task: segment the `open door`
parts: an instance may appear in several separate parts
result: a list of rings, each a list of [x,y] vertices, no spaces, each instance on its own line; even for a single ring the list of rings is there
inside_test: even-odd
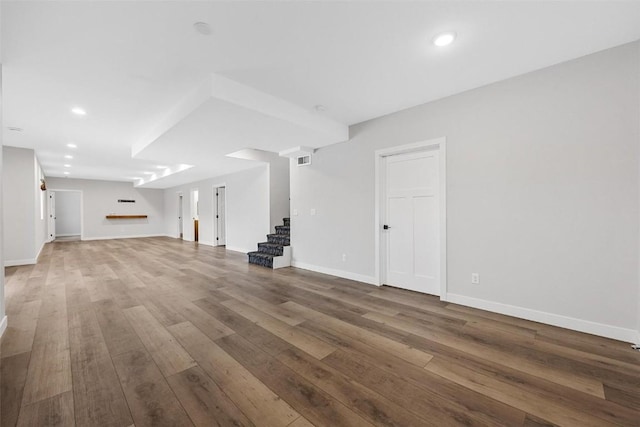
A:
[[[215,228],[216,232],[216,246],[226,246],[226,187],[218,187],[214,189],[216,205],[214,223],[216,224]]]
[[[49,211],[48,209],[49,215],[48,225],[49,237],[49,241],[54,241],[56,237],[56,225],[55,202],[55,192],[51,191],[49,193]]]

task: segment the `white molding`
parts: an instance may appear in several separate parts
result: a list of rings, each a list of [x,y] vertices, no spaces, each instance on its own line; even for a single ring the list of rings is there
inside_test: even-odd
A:
[[[547,312],[540,311],[512,305],[455,294],[450,293],[446,296],[448,302],[489,311],[555,326],[604,337],[627,342],[633,342],[637,339],[638,332],[634,330],[590,321]]]
[[[34,264],[38,262],[37,261],[39,258],[46,243],[48,243],[49,242],[45,240],[41,245],[41,246],[36,255]]]
[[[158,237],[163,237],[167,236],[166,234],[158,233],[159,234],[139,235],[133,235],[115,236],[93,237],[82,237],[82,241],[104,240],[125,239],[139,238]]]
[[[5,315],[0,323],[0,338],[1,338],[6,330],[8,324],[8,320],[6,315]]]
[[[375,204],[374,233],[375,255],[375,269],[374,284],[381,286],[383,274],[381,240],[381,226],[383,202],[381,195],[383,182],[382,183],[383,172],[382,167],[384,158],[392,155],[437,149],[439,153],[439,171],[440,247],[440,297],[442,301],[447,301],[447,214],[446,183],[446,136],[378,150],[374,151],[375,171]]]
[[[313,265],[292,260],[291,265],[293,267],[325,274],[347,279],[357,281],[375,286],[379,286],[376,278],[372,276],[368,276],[356,273],[324,267]]]
[[[72,234],[57,234],[56,237],[65,237],[78,236],[82,236],[79,234],[75,234],[76,233]]]
[[[4,265],[5,267],[18,266],[29,265],[33,265],[37,263],[37,259],[32,258],[30,259],[8,260],[4,260]]]
[[[203,245],[215,247],[216,246],[214,242],[212,241],[202,241],[200,239],[198,243]]]
[[[225,246],[227,251],[228,250],[238,252],[246,254],[249,252],[251,252],[256,250],[258,249],[247,249],[229,246],[227,246],[229,245]]]

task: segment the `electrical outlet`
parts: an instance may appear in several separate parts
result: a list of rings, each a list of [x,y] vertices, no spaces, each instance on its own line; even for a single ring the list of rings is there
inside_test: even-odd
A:
[[[297,216],[298,215],[298,211],[297,209],[293,209],[293,213],[292,211],[293,216]]]
[[[474,284],[479,284],[480,282],[479,273],[472,273],[471,276],[471,283]]]
[[[342,255],[342,261],[345,262],[347,261],[347,256],[344,252]]]
[[[315,208],[311,208],[310,210],[310,214],[311,216],[315,216],[316,214],[316,210]]]

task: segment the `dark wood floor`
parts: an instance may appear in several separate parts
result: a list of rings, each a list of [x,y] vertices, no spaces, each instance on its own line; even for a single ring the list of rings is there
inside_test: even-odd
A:
[[[270,270],[246,264],[245,255],[167,238],[140,239],[47,244],[37,266],[6,268],[6,296],[9,325],[1,344],[2,426],[140,426],[241,425],[272,426],[346,426],[379,425],[411,426],[488,425],[640,426],[640,353],[632,351],[627,344],[446,303],[429,296],[391,288],[380,288],[297,269]]]

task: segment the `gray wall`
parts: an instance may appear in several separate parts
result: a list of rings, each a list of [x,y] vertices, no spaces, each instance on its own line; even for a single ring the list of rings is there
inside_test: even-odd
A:
[[[178,193],[183,193],[184,240],[193,240],[193,224],[191,220],[189,203],[191,190],[198,189],[199,193],[199,242],[204,244],[213,245],[214,239],[213,188],[219,186],[226,186],[226,245],[227,249],[243,252],[256,250],[258,242],[266,241],[266,236],[269,232],[269,217],[270,213],[269,192],[269,164],[263,164],[254,168],[244,171],[175,187],[165,190],[165,233],[172,237],[178,237]]]
[[[56,236],[72,236],[81,234],[81,193],[78,191],[57,191],[55,194],[55,213],[56,217],[55,222]]]
[[[635,331],[638,324],[638,286],[639,192],[638,143],[640,139],[640,65],[639,46],[636,42],[353,126],[349,142],[324,148],[315,153],[311,167],[291,167],[291,207],[300,213],[293,219],[292,242],[294,262],[369,277],[374,276],[374,150],[441,137],[447,138],[447,197],[448,293],[460,296],[565,317]],[[481,285],[470,285],[470,273],[480,272]],[[310,208],[316,208],[317,216],[309,216]],[[341,262],[341,253],[347,253],[347,262]]]
[[[36,214],[35,197],[36,191],[35,187],[34,150],[4,146],[3,151],[3,198],[4,216],[3,220],[4,230],[4,257],[7,265],[26,264],[32,262],[36,255],[35,238],[35,222]]]
[[[0,320],[0,338],[6,329],[5,311],[4,282],[4,247],[3,232],[4,228],[3,219],[3,171],[3,150],[0,150],[0,244]],[[0,129],[3,129],[2,112],[2,65],[0,62]],[[2,146],[2,132],[0,132],[0,146]]]
[[[86,240],[132,237],[156,236],[164,234],[164,195],[163,190],[153,189],[140,189],[134,188],[132,183],[105,181],[59,178],[49,178],[47,184],[48,190],[82,190],[82,213],[83,229],[82,238]],[[137,214],[146,214],[148,219],[121,219],[109,220],[104,217],[110,214],[130,215]],[[134,199],[136,203],[117,203],[118,199]]]

